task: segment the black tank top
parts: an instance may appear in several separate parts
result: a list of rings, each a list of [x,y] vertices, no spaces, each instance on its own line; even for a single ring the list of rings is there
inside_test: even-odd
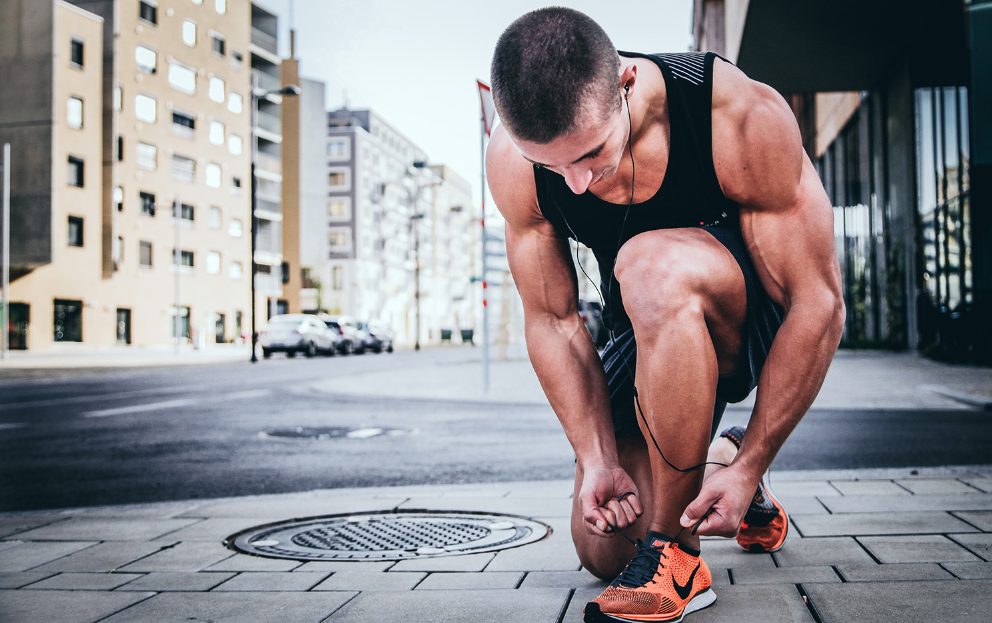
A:
[[[604,315],[616,331],[629,326],[617,283],[610,283],[618,246],[639,233],[665,228],[702,227],[730,228],[739,234],[739,206],[724,196],[717,181],[712,158],[712,134],[711,123],[713,62],[718,56],[714,53],[680,53],[644,54],[620,51],[621,56],[650,59],[659,66],[666,85],[670,131],[670,152],[666,171],[660,188],[649,200],[631,205],[625,225],[626,204],[615,204],[602,200],[589,191],[577,196],[569,189],[562,176],[541,167],[534,167],[537,197],[542,214],[555,228],[559,236],[577,240],[592,250],[599,265],[602,294],[607,300]]]

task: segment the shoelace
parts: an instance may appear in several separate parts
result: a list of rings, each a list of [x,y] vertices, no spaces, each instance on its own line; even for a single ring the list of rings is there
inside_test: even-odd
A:
[[[665,564],[661,562],[662,558],[669,559],[668,555],[664,552],[665,547],[657,548],[646,545],[642,542],[638,542],[637,553],[611,585],[616,586],[622,586],[626,588],[635,588],[644,586],[652,581],[659,568],[664,568]]]

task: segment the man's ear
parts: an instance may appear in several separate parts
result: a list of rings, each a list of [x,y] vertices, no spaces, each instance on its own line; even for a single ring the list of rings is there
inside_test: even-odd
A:
[[[633,63],[629,63],[625,65],[622,65],[619,77],[619,88],[623,91],[625,96],[629,96],[634,89],[637,75],[637,65]]]

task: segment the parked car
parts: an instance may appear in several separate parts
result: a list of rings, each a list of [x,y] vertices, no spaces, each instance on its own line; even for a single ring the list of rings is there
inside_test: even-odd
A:
[[[337,349],[337,339],[315,315],[307,314],[285,314],[272,317],[259,335],[259,340],[262,350],[263,358],[269,358],[273,352],[285,352],[288,357],[294,357],[298,353],[302,353],[307,357],[312,357],[320,353],[333,355]]]
[[[370,336],[369,347],[373,352],[380,353],[384,351],[389,353],[393,352],[393,332],[385,325],[381,323],[369,322],[362,322],[357,325]]]
[[[605,346],[609,336],[603,318],[601,304],[597,301],[585,301],[580,299],[578,302],[579,315],[583,320],[592,338],[593,342],[597,348],[601,348]]]
[[[334,316],[323,314],[318,317],[331,332],[336,332],[341,339],[337,347],[339,353],[346,354],[363,354],[368,347],[366,343],[366,334],[358,328],[357,323],[351,316]]]

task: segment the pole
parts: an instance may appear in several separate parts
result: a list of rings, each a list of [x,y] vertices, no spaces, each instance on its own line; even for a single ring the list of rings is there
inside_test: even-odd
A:
[[[5,359],[9,346],[9,332],[10,328],[9,311],[10,288],[9,281],[10,251],[9,252],[10,239],[10,143],[3,143],[3,185],[2,216],[3,238],[3,261],[2,284],[3,292],[2,311],[0,315],[0,359]]]
[[[172,205],[172,217],[174,221],[175,238],[174,259],[174,340],[174,351],[178,354],[180,350],[181,324],[180,299],[180,273],[182,269],[182,254],[180,248],[180,219],[181,213],[179,209],[179,203],[178,199],[174,199]]]
[[[414,348],[416,352],[420,350],[421,305],[420,270],[419,233],[417,225],[418,215],[415,213],[411,219],[413,230],[414,239],[415,301],[415,343]]]
[[[485,139],[486,133],[485,118],[484,113],[480,118],[480,147],[481,181],[481,206],[482,210],[480,220],[481,228],[482,270],[481,281],[482,285],[483,325],[483,392],[488,393],[490,389],[490,364],[489,341],[489,320],[487,276],[488,269],[487,250],[487,233],[485,221],[486,213],[486,183],[485,160]]]
[[[250,170],[250,259],[250,277],[251,307],[250,312],[251,334],[251,348],[250,363],[258,363],[258,358],[256,353],[258,336],[256,325],[256,274],[257,274],[255,257],[257,238],[256,194],[257,190],[256,163],[256,145],[257,139],[255,134],[257,111],[257,101],[256,97],[257,75],[252,71],[251,103]]]

